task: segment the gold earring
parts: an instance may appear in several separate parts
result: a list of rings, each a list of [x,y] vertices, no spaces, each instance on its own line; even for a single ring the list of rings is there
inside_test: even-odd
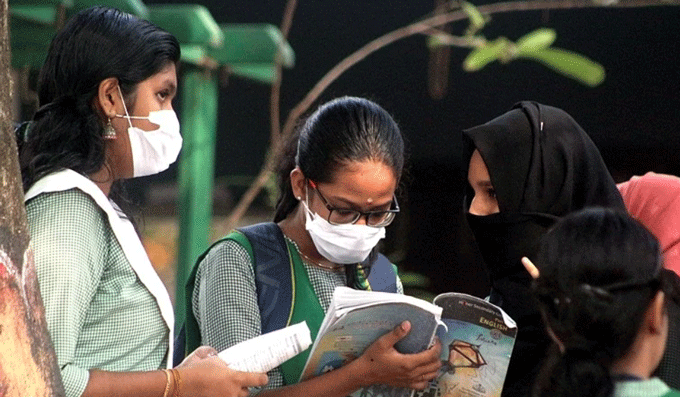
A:
[[[104,127],[103,138],[103,139],[108,140],[112,140],[117,138],[116,132],[111,123],[111,119],[109,117],[107,123],[108,124]]]

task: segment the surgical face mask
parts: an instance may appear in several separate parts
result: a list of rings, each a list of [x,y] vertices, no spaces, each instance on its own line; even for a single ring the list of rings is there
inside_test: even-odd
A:
[[[129,124],[128,133],[133,161],[133,177],[138,177],[156,174],[165,170],[176,161],[182,146],[182,138],[180,134],[180,125],[174,110],[151,111],[147,117],[139,116],[130,116],[123,100],[125,115],[116,115],[116,117],[127,118]],[[131,119],[145,119],[159,127],[151,132],[132,126]],[[119,94],[123,97],[118,85]]]
[[[332,225],[325,219],[317,214],[311,212],[306,202],[302,202],[305,211],[306,221],[306,230],[308,231],[317,250],[321,255],[330,261],[339,264],[351,264],[363,262],[369,255],[372,249],[376,246],[380,239],[385,238],[385,228],[381,227],[377,228],[364,225],[349,224],[343,225]]]

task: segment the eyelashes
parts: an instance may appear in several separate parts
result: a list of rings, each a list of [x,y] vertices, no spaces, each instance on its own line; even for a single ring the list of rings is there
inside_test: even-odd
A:
[[[170,91],[168,90],[162,90],[156,94],[160,100],[164,101],[168,99],[170,95]]]

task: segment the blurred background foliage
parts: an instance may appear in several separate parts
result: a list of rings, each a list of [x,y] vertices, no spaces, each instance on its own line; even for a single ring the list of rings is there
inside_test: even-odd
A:
[[[397,119],[407,139],[410,157],[407,173],[400,190],[401,214],[390,228],[381,248],[399,265],[407,292],[425,297],[451,290],[483,296],[488,292],[487,275],[464,219],[462,207],[464,184],[460,161],[460,130],[488,121],[508,110],[515,101],[530,99],[562,108],[574,116],[595,141],[617,182],[651,170],[680,175],[678,98],[673,88],[680,85],[677,65],[680,9],[671,0],[664,7],[537,10],[487,15],[482,10],[500,2],[479,0],[473,3],[444,1],[395,3],[385,0],[366,2],[331,0],[298,3],[287,40],[294,55],[294,66],[283,70],[279,113],[284,119],[324,74],[353,51],[383,35],[439,13],[463,12],[463,20],[426,30],[376,51],[335,79],[310,107],[341,95],[365,96],[380,103]],[[269,150],[271,80],[276,69],[237,67],[234,59],[217,62],[220,67],[200,63],[207,58],[196,46],[182,46],[187,62],[179,70],[184,75],[193,67],[205,67],[217,74],[219,82],[214,158],[215,178],[209,205],[213,216],[204,226],[210,242],[230,230],[227,216],[256,176]],[[132,198],[140,203],[145,246],[172,293],[178,252],[178,164],[168,171],[159,175],[129,181],[128,189]],[[283,0],[266,2],[202,0],[195,5],[209,14],[226,37],[225,25],[257,24],[279,27],[287,3]],[[28,118],[35,107],[35,71],[20,67],[15,70],[19,118]],[[239,225],[271,219],[276,192],[271,176]],[[31,2],[41,6],[59,4],[43,14],[57,25],[67,17],[69,8],[86,0],[58,1],[10,0],[10,6]],[[184,3],[177,0],[146,0],[142,5],[153,11]],[[31,40],[46,46],[50,36],[35,35]],[[594,5],[594,1],[551,2],[566,7],[567,3]],[[647,2],[620,0],[618,5]],[[539,1],[509,2],[536,5]],[[175,108],[182,109],[182,93]],[[234,44],[233,37],[220,45]]]

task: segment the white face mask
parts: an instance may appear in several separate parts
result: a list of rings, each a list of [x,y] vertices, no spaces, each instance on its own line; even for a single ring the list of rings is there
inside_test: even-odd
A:
[[[305,210],[306,222],[306,229],[310,235],[318,252],[324,257],[330,261],[339,264],[351,264],[363,262],[369,255],[372,249],[376,246],[380,239],[385,237],[385,227],[372,227],[365,225],[348,224],[344,225],[332,225],[325,219],[317,214],[311,212],[305,202],[302,202]]]
[[[129,116],[124,100],[122,100],[126,115],[116,115],[116,117],[127,118],[129,123],[128,133],[133,159],[133,177],[138,177],[156,174],[165,170],[176,161],[182,146],[182,138],[180,134],[180,125],[174,110],[151,111],[147,117],[139,116]],[[132,126],[131,119],[145,119],[159,126],[156,130],[148,131]],[[118,85],[119,94],[123,95]]]

